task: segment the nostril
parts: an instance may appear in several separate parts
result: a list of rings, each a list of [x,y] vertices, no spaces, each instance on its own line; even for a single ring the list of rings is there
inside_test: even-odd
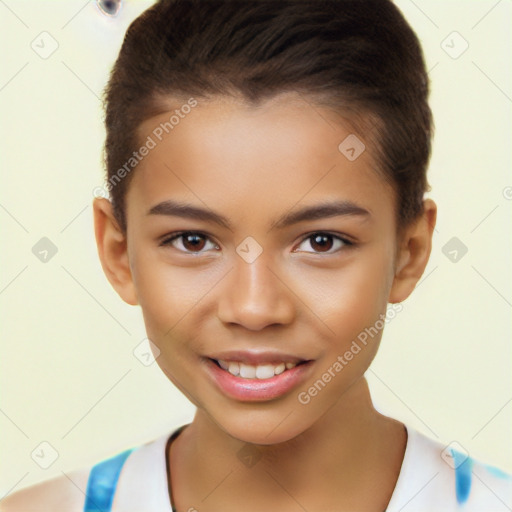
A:
[[[119,12],[121,8],[122,0],[95,0],[100,10],[105,14],[109,16],[116,16]]]

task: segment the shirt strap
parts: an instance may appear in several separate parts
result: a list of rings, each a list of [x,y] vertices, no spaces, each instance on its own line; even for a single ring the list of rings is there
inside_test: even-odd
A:
[[[97,464],[91,469],[88,480],[85,503],[83,512],[110,512],[112,505],[117,484],[122,467],[128,457],[135,448],[131,448],[117,455]]]
[[[468,500],[470,493],[472,481],[472,471],[474,460],[470,457],[451,448],[450,450],[453,458],[455,469],[455,474],[456,496],[458,504],[463,504]]]

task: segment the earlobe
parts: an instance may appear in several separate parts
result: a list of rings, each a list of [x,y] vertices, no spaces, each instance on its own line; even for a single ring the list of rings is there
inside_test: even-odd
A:
[[[402,302],[410,295],[423,273],[428,262],[432,246],[432,236],[436,221],[437,211],[436,204],[430,199],[424,200],[424,208],[422,216],[405,229],[396,258],[396,268],[392,286],[389,297],[389,303],[395,303]]]
[[[111,202],[107,199],[103,198],[94,198],[93,205],[95,234],[98,252],[102,267],[105,274],[110,283],[125,302],[131,305],[137,305],[138,303],[130,266],[129,262],[126,236],[120,228],[113,214]]]

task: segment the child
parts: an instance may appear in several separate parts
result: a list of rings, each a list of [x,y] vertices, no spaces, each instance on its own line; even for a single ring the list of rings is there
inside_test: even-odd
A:
[[[378,511],[498,511],[512,508],[512,477],[428,438],[413,429],[374,410],[364,375],[377,351],[386,319],[397,311],[419,281],[429,258],[436,215],[436,203],[424,197],[432,127],[427,76],[418,40],[396,7],[389,0],[287,1],[160,0],[130,25],[110,79],[106,97],[106,159],[110,199],[94,200],[95,232],[104,274],[125,302],[141,306],[154,357],[165,374],[198,408],[192,424],[71,475],[43,483],[5,498],[2,510],[131,511]]]

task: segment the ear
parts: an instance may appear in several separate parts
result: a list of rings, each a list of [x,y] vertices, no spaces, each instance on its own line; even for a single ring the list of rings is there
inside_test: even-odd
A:
[[[437,206],[430,198],[423,201],[424,207],[423,214],[415,221],[406,227],[400,238],[396,259],[395,274],[389,297],[389,302],[394,303],[401,302],[407,298],[411,293],[425,270],[431,252],[433,231],[435,227],[437,212]]]
[[[129,262],[126,236],[120,228],[113,214],[112,205],[108,199],[104,198],[94,198],[93,205],[95,234],[99,257],[104,272],[111,285],[125,302],[131,305],[137,305],[138,302]]]

